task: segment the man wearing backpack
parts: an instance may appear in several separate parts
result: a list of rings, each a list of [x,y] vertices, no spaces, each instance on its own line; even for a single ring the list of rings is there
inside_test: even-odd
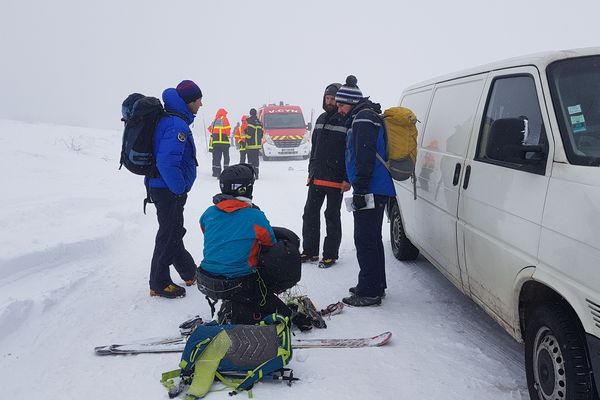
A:
[[[302,261],[317,261],[319,257],[320,231],[320,211],[326,197],[327,205],[325,210],[326,230],[327,234],[323,244],[323,258],[319,264],[320,268],[328,268],[336,262],[342,235],[340,212],[343,193],[350,188],[347,177],[344,157],[346,142],[346,132],[345,119],[337,111],[335,96],[342,84],[332,83],[326,87],[323,98],[323,108],[325,112],[318,117],[312,135],[312,143],[311,154],[308,169],[308,193],[303,216],[303,251],[301,255]]]
[[[162,95],[166,113],[157,124],[154,139],[154,153],[159,177],[146,177],[150,198],[156,207],[159,226],[156,238],[150,273],[150,295],[171,298],[183,297],[186,293],[184,288],[174,284],[170,276],[170,265],[173,265],[187,286],[191,286],[195,279],[195,263],[191,255],[184,247],[183,238],[185,234],[183,211],[187,196],[195,180],[197,167],[196,150],[192,133],[189,127],[193,122],[198,109],[202,106],[202,92],[196,84],[189,80],[184,80],[175,88],[167,88]]]
[[[385,160],[387,158],[386,139],[380,105],[364,98],[358,86],[356,77],[349,75],[345,84],[338,91],[335,98],[339,113],[348,117],[346,125],[348,127],[345,160],[348,177],[353,189],[354,240],[360,269],[357,285],[349,289],[352,295],[342,299],[344,303],[354,306],[363,306],[380,305],[386,286],[384,249],[382,239],[382,227],[384,211],[389,198],[395,196],[395,189],[390,175],[384,164],[378,159],[377,154]]]

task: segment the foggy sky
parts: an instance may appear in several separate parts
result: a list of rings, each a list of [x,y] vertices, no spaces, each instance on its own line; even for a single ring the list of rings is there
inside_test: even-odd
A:
[[[507,0],[494,2],[462,0],[444,1],[372,1],[196,0],[4,0],[0,12],[0,48],[2,55],[0,66],[0,118],[106,128],[120,128],[120,104],[126,95],[135,91],[159,97],[165,87],[173,87],[183,79],[193,79],[202,88],[204,106],[199,112],[196,127],[205,119],[209,125],[217,108],[226,107],[232,124],[251,108],[277,101],[301,105],[308,120],[311,109],[320,114],[323,89],[331,82],[343,82],[348,73],[356,75],[363,94],[386,107],[397,104],[403,88],[422,80],[501,59],[537,52],[600,45],[599,1]]]

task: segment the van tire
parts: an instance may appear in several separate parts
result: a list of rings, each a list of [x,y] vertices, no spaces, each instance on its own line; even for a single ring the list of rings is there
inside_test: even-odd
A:
[[[403,226],[398,204],[394,201],[391,205],[390,220],[391,220],[390,227],[390,235],[393,254],[398,260],[405,261],[415,260],[419,253],[419,249],[414,246],[406,236]]]
[[[533,309],[527,320],[525,343],[525,363],[528,388],[531,399],[550,400],[593,400],[595,397],[590,364],[585,337],[580,323],[569,308],[563,303],[544,303]]]

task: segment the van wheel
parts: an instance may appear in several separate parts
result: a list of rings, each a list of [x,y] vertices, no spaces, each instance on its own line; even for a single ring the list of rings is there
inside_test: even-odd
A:
[[[262,157],[263,161],[270,161],[270,158],[267,156],[263,155]]]
[[[531,399],[540,400],[592,400],[595,396],[589,359],[583,330],[579,322],[565,305],[560,303],[542,305],[534,309],[528,319],[526,328],[525,349],[525,362],[528,387]]]
[[[419,251],[410,241],[405,234],[398,204],[394,202],[391,209],[390,218],[391,222],[390,227],[390,234],[393,254],[398,260],[407,261],[416,259],[419,253]]]

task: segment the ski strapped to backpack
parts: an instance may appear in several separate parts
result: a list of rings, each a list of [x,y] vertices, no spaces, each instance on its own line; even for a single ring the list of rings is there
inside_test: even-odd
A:
[[[289,370],[283,368],[291,361],[292,352],[289,322],[288,318],[277,314],[271,314],[263,319],[258,325],[220,325],[215,322],[198,326],[187,340],[178,369],[163,373],[161,383],[168,389],[171,399],[186,390],[186,400],[192,400],[203,397],[209,392],[215,377],[234,391],[230,395],[244,390],[250,391],[255,383],[265,378],[274,379],[295,380],[292,375],[284,376]],[[231,373],[243,376],[238,379],[227,378]]]
[[[392,107],[385,110],[383,115],[376,114],[383,120],[384,131],[386,136],[387,150],[387,161],[376,151],[376,157],[386,168],[394,180],[402,181],[412,178],[414,197],[416,201],[416,179],[415,170],[417,151],[417,136],[418,132],[416,126],[418,120],[416,116],[410,109],[403,107]]]

